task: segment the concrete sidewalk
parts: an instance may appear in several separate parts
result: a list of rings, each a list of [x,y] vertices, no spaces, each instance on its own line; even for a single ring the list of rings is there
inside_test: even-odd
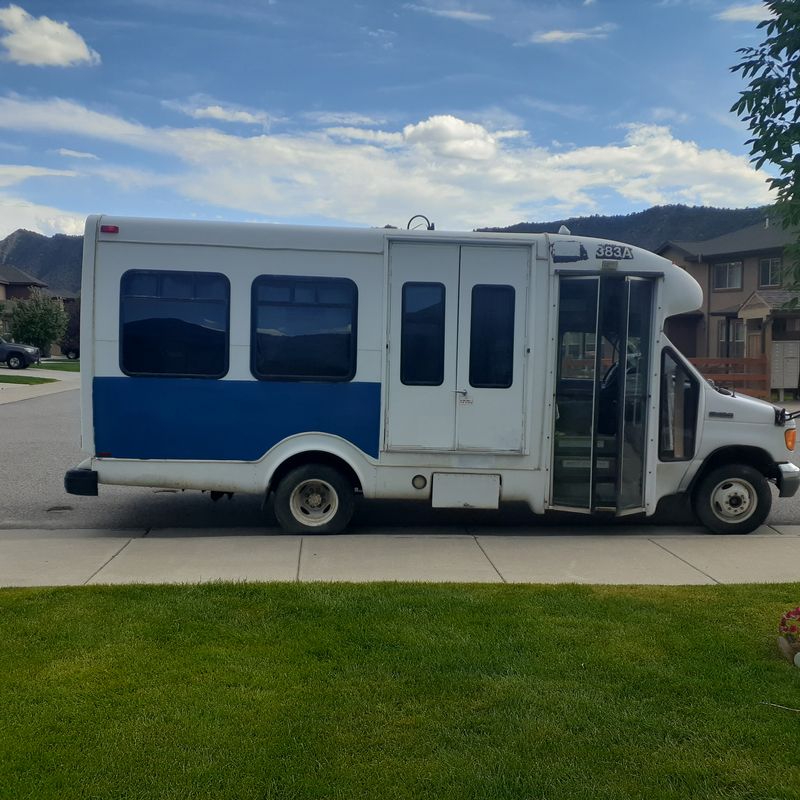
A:
[[[389,530],[330,536],[292,536],[264,533],[263,529],[213,530],[0,530],[0,587],[23,586],[230,581],[377,581],[653,584],[666,585],[800,581],[800,526],[763,527],[749,537],[713,536],[698,528],[644,527],[610,533],[589,529],[515,530],[470,532],[434,530],[410,533]]]

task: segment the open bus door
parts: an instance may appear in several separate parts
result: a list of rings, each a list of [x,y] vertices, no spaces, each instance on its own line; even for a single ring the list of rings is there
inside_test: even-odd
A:
[[[554,436],[550,506],[572,510],[612,512],[619,515],[644,511],[649,397],[649,367],[652,356],[652,313],[655,279],[621,275],[597,276],[561,276],[559,283],[557,373],[555,391],[556,414]]]

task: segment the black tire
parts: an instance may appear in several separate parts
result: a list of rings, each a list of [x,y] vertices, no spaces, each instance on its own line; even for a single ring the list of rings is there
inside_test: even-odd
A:
[[[771,507],[772,497],[768,481],[761,472],[750,466],[741,464],[731,464],[714,469],[698,484],[693,497],[694,510],[699,519],[713,534],[747,534],[758,528],[766,519]]]
[[[10,353],[6,359],[6,363],[9,369],[23,369],[27,367],[27,362],[23,356],[17,353]]]
[[[275,491],[274,504],[275,514],[281,527],[288,533],[336,534],[345,529],[351,520],[355,504],[353,484],[338,470],[325,464],[308,464],[293,469],[282,478]]]

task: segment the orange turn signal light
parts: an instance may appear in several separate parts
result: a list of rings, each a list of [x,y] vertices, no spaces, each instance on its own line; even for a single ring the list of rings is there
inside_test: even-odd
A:
[[[797,430],[796,428],[789,428],[784,431],[785,442],[787,449],[791,451],[795,449]]]

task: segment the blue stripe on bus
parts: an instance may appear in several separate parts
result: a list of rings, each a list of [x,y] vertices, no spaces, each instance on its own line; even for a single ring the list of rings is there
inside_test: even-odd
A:
[[[93,381],[95,452],[118,458],[151,459],[232,460],[256,461],[287,436],[312,431],[333,434],[348,441],[372,457],[378,457],[380,429],[380,384],[360,382],[324,383],[248,381],[165,378],[96,377]]]

